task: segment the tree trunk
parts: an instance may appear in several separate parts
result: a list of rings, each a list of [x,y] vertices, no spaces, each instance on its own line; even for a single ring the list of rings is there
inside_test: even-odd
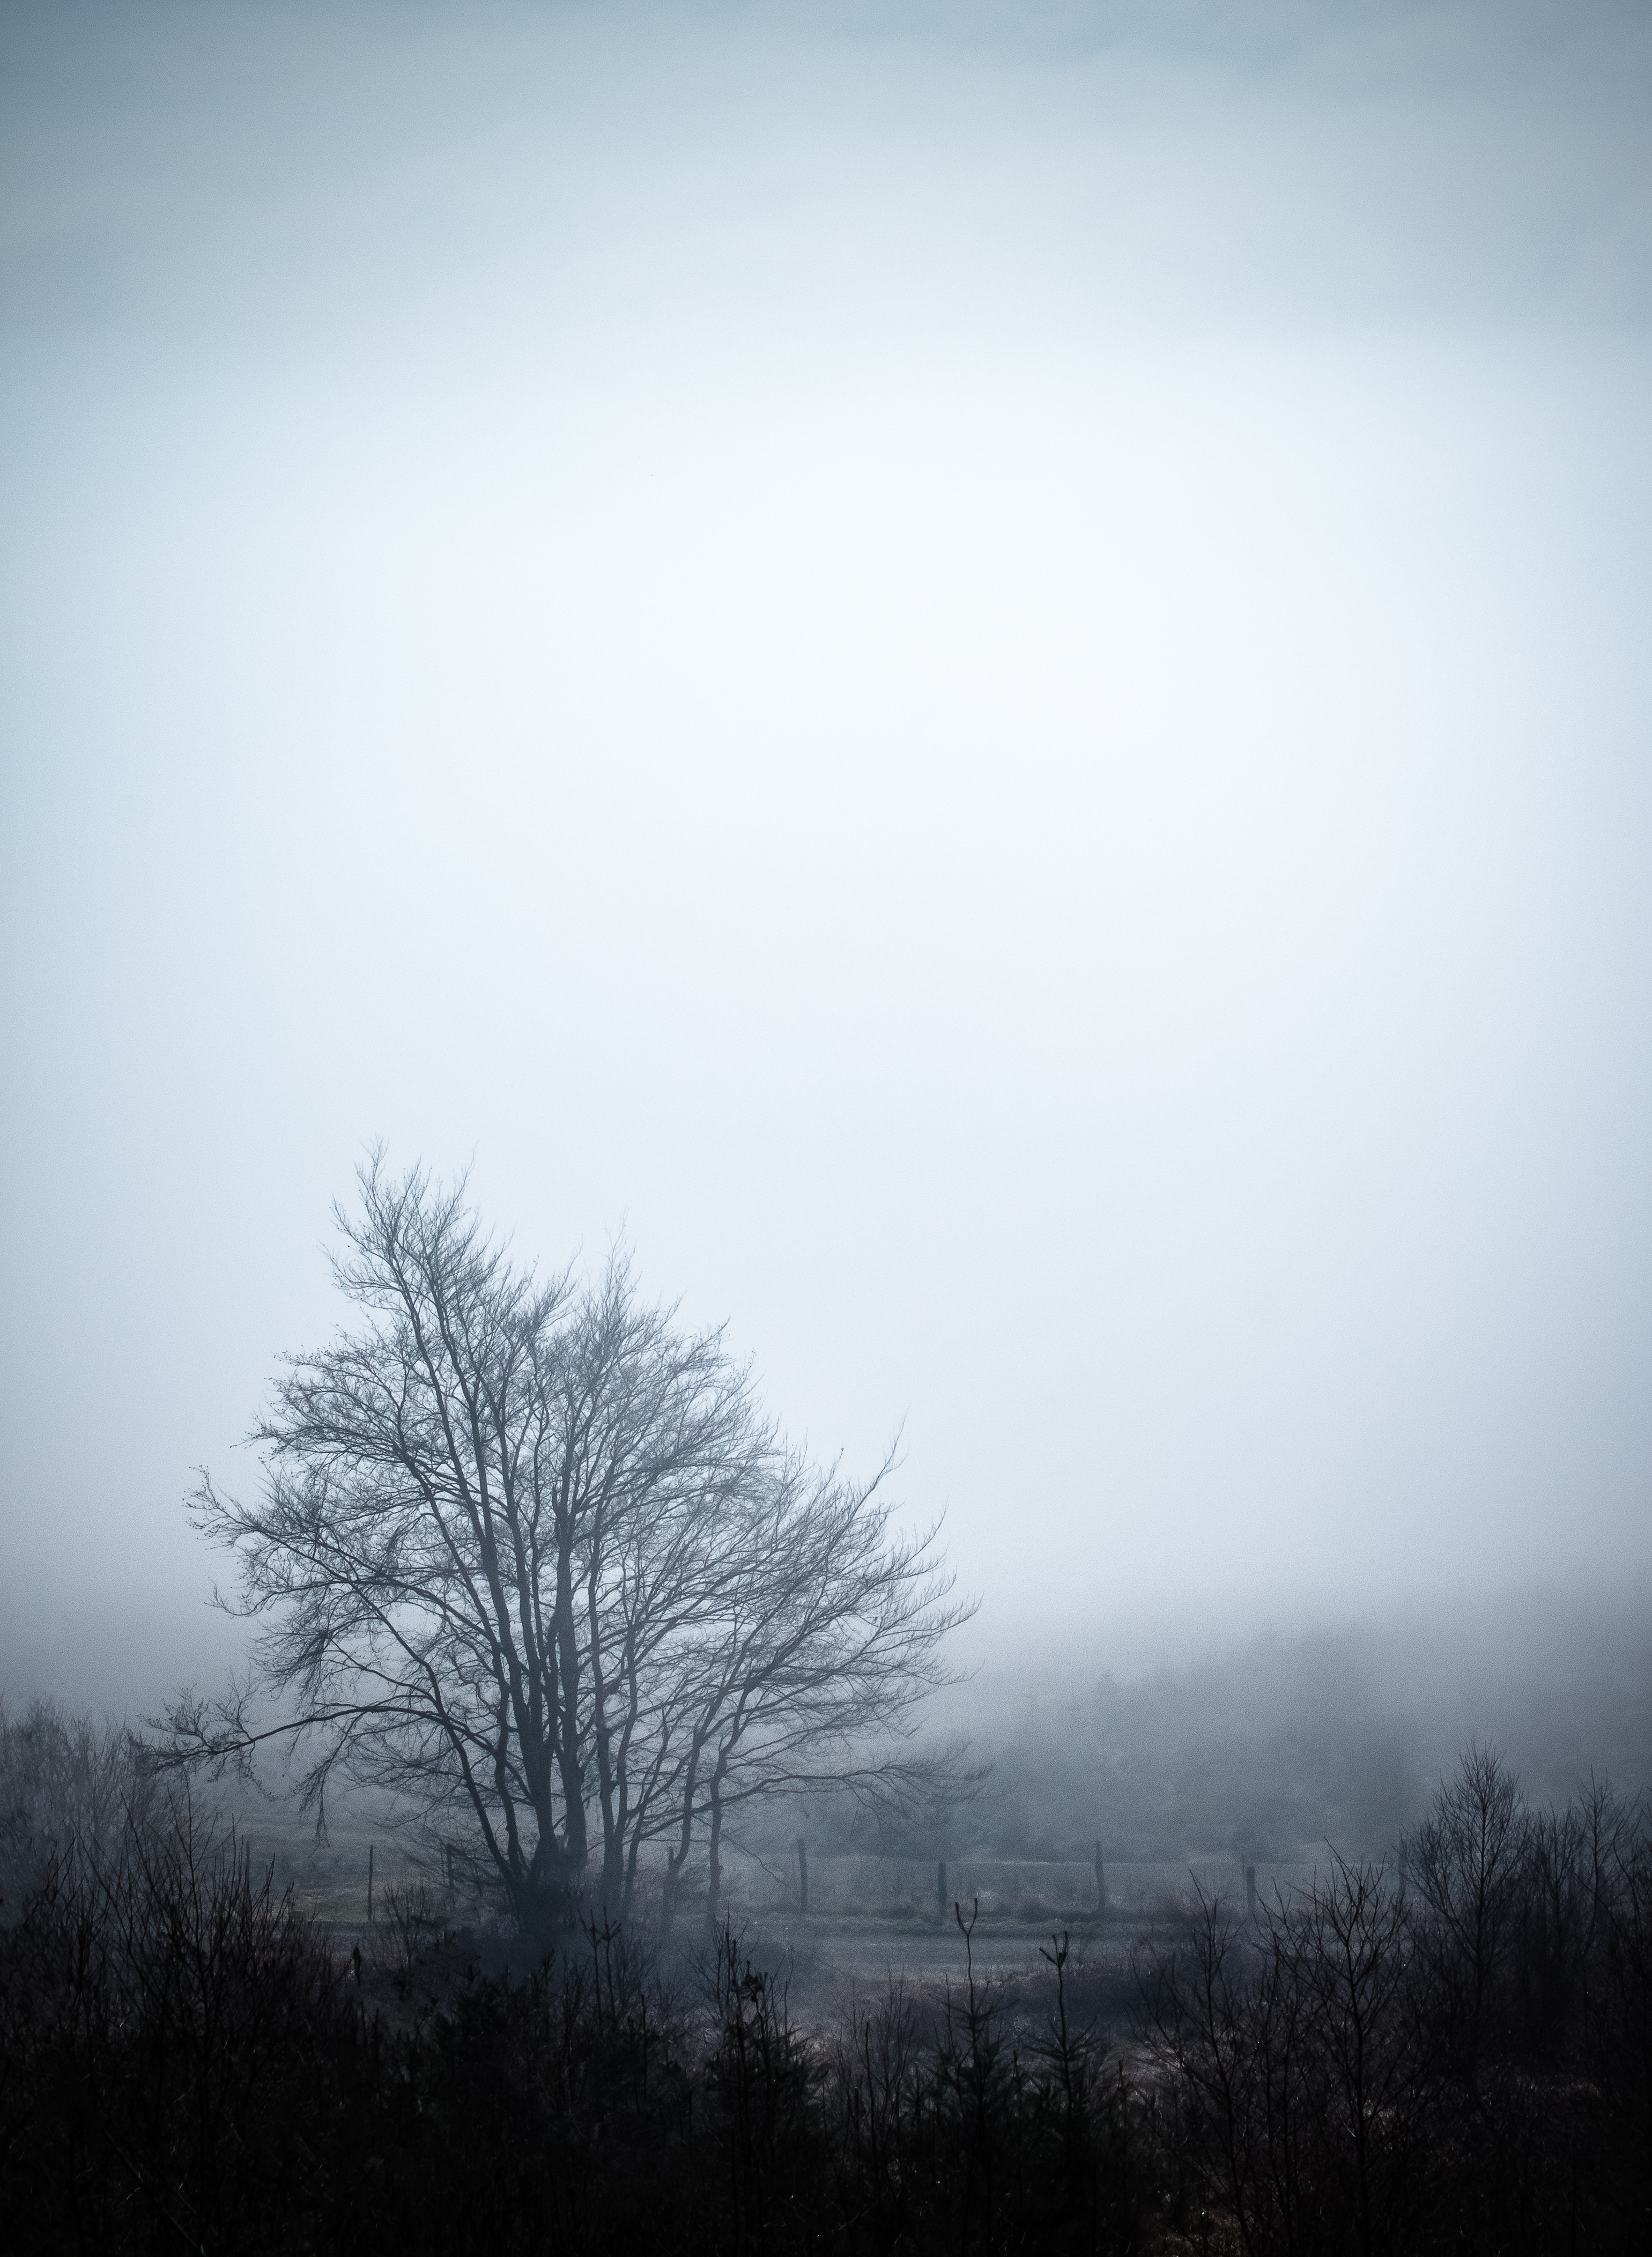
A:
[[[662,1906],[661,1931],[662,1942],[669,1934],[674,1918],[681,1878],[689,1856],[699,1763],[703,1737],[696,1732],[691,1745],[688,1761],[685,1770],[678,1846],[674,1850],[667,1850],[667,1871]]]
[[[720,1893],[720,1837],[723,1813],[720,1794],[720,1766],[719,1774],[714,1775],[711,1789],[709,1845],[710,1855],[707,1910],[708,1927],[716,1929]]]
[[[575,1893],[582,1880],[588,1855],[583,1768],[578,1758],[581,1659],[576,1633],[572,1564],[573,1534],[565,1512],[558,1515],[556,1573],[553,1617],[553,1643],[557,1672],[558,1723],[556,1753],[562,1783],[564,1861],[568,1889]]]

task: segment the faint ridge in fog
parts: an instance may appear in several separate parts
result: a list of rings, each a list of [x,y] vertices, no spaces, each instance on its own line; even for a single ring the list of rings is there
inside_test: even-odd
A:
[[[978,1647],[972,1679],[943,1697],[945,1716],[970,1732],[977,1754],[992,1762],[995,1796],[985,1837],[1032,1854],[1077,1857],[1099,1834],[1116,1855],[1155,1859],[1218,1852],[1276,1857],[1327,1838],[1351,1854],[1380,1854],[1418,1815],[1472,1740],[1497,1748],[1538,1803],[1564,1802],[1596,1774],[1629,1795],[1652,1786],[1652,1617],[1639,1593],[1545,1598],[1530,1591],[1444,1606],[1435,1601],[1338,1625],[1218,1633],[1204,1626],[1205,1654],[1153,1663],[1142,1625],[1127,1640],[1133,1667],[1111,1668],[1106,1635],[1055,1639],[1034,1659],[1024,1639]],[[1197,1617],[1162,1641],[1170,1652],[1200,1635]]]

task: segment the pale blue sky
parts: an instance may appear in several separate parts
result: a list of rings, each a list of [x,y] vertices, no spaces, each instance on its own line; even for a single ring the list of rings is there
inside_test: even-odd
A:
[[[120,1701],[218,1664],[197,1605],[209,1574],[178,1504],[195,1461],[228,1477],[277,1352],[326,1330],[325,1214],[369,1138],[474,1175],[484,1207],[550,1262],[629,1230],[650,1284],[731,1324],[796,1429],[865,1463],[904,1417],[913,1507],[950,1506],[952,1552],[989,1639],[1053,1603],[1066,1630],[1192,1607],[1237,1623],[1460,1583],[1644,1576],[1652,1446],[1652,675],[1651,17],[1644,8],[1110,9],[13,8],[4,25],[4,613],[5,1451],[0,1684],[60,1683],[88,1638]]]

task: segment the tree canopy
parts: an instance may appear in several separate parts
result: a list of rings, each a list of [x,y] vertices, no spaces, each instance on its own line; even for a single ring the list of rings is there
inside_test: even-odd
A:
[[[254,1677],[223,1703],[183,1702],[169,1720],[173,1759],[243,1760],[274,1737],[305,1744],[304,1795],[321,1801],[335,1772],[395,1791],[499,1884],[519,1918],[537,1923],[598,1889],[604,1905],[628,1913],[645,1861],[661,1867],[667,1919],[691,1859],[706,1850],[714,1914],[725,1825],[741,1808],[780,1792],[834,1786],[884,1802],[934,1787],[938,1769],[912,1740],[918,1702],[947,1673],[941,1641],[964,1613],[937,1552],[937,1525],[907,1535],[892,1526],[888,1460],[862,1482],[787,1445],[720,1331],[685,1330],[674,1309],[645,1303],[623,1252],[589,1284],[519,1267],[483,1228],[461,1185],[443,1189],[419,1167],[397,1176],[378,1153],[359,1171],[359,1207],[335,1210],[343,1243],[333,1266],[354,1320],[330,1347],[289,1357],[254,1438],[264,1454],[262,1493],[244,1502],[202,1477],[193,1501],[201,1528],[239,1554],[242,1609],[262,1624]]]

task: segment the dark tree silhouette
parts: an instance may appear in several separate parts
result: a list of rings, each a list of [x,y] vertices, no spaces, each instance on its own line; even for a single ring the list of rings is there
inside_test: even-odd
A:
[[[307,1744],[306,1800],[321,1803],[336,1771],[411,1797],[530,1924],[560,1914],[595,1887],[616,1911],[630,1909],[644,1845],[668,1836],[667,1904],[704,1828],[709,1833],[714,1918],[722,1829],[730,1811],[778,1791],[837,1784],[873,1799],[912,1793],[934,1774],[910,1741],[915,1704],[945,1673],[939,1645],[964,1612],[937,1559],[935,1526],[911,1539],[891,1534],[886,1464],[858,1485],[785,1447],[718,1331],[685,1332],[671,1309],[644,1305],[623,1255],[591,1288],[519,1270],[484,1231],[459,1187],[442,1191],[420,1169],[392,1178],[377,1153],[360,1172],[360,1212],[336,1215],[345,1244],[335,1274],[358,1320],[333,1347],[291,1357],[255,1438],[265,1454],[264,1494],[244,1503],[203,1478],[194,1501],[203,1530],[239,1553],[243,1609],[264,1625],[254,1679],[222,1703],[181,1702],[166,1722],[166,1758],[231,1763],[282,1735]]]

